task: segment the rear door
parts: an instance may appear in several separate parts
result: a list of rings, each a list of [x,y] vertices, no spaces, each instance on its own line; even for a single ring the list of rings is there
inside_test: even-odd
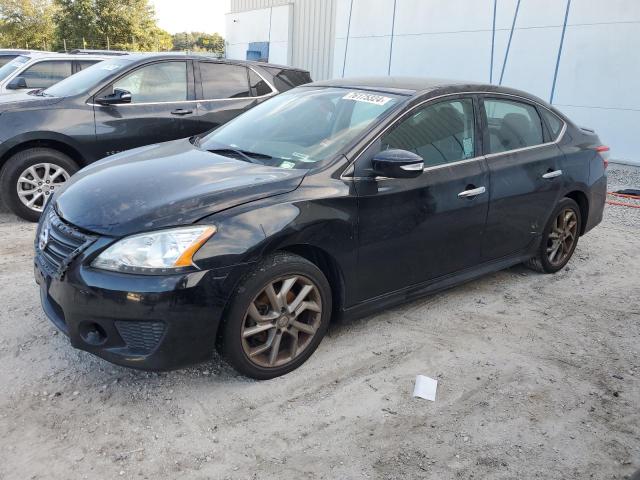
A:
[[[106,106],[94,104],[96,131],[96,150],[101,157],[145,145],[189,137],[200,132],[196,110],[192,65],[191,60],[166,60],[143,65],[125,74],[97,94],[96,98],[112,93],[116,89],[128,90],[132,96],[132,103]]]
[[[429,281],[476,265],[480,260],[481,244],[488,206],[489,180],[484,158],[480,154],[479,129],[476,122],[478,105],[472,96],[453,97],[428,103],[409,112],[391,128],[357,161],[355,183],[359,205],[359,300],[365,300],[392,291]],[[425,171],[418,178],[406,179],[371,177],[368,173],[371,159],[377,152],[385,149],[400,149],[419,154],[425,161]]]
[[[253,70],[243,65],[237,65],[211,61],[198,61],[199,69],[196,69],[196,80],[198,100],[197,109],[200,122],[200,131],[207,132],[220,126],[269,97],[276,93],[265,80]]]
[[[492,260],[522,252],[529,248],[543,229],[552,210],[558,199],[562,182],[562,171],[560,167],[562,153],[555,142],[550,141],[549,134],[536,105],[519,97],[487,95],[483,97],[484,146],[490,174],[490,203],[482,250],[483,260]]]

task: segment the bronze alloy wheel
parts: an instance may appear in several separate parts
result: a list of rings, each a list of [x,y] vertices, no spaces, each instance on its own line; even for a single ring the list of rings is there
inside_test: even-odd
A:
[[[550,264],[555,266],[563,264],[572,253],[575,244],[578,238],[578,219],[575,212],[572,208],[565,208],[560,211],[555,220],[550,233],[549,232],[546,252]]]
[[[322,303],[318,287],[307,277],[300,275],[282,277],[268,283],[249,305],[245,314],[241,331],[243,350],[249,360],[257,366],[271,368],[286,365],[302,354],[312,341],[320,326],[322,317]]]

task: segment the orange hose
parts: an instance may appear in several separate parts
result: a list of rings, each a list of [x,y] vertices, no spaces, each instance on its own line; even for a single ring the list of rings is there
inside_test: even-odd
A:
[[[634,208],[640,208],[640,205],[635,205],[627,203],[614,201],[607,200],[606,203],[612,205],[629,207]]]
[[[640,196],[627,194],[623,194],[615,192],[607,192],[608,195],[610,195],[624,198],[628,198],[638,200],[640,200]]]

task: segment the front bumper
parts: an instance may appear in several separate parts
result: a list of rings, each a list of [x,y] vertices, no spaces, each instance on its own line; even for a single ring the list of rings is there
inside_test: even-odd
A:
[[[214,349],[217,331],[230,290],[227,286],[231,275],[218,275],[211,271],[199,271],[185,274],[161,276],[129,275],[96,270],[78,263],[70,266],[61,279],[49,275],[35,256],[35,278],[40,287],[41,304],[46,314],[56,327],[68,336],[73,346],[91,353],[115,364],[145,370],[168,370],[208,360]]]

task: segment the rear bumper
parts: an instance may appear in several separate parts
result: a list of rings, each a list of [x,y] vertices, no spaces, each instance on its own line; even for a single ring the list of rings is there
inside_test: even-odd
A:
[[[82,266],[69,269],[62,280],[47,276],[35,260],[35,277],[40,289],[42,307],[51,322],[68,337],[74,347],[89,352],[115,364],[145,370],[168,370],[208,360],[214,349],[217,332],[229,291],[226,287],[229,275],[217,276],[210,270],[178,275],[156,276],[129,275],[100,271]]]
[[[589,211],[583,234],[588,232],[596,226],[602,221],[607,192],[607,177],[603,175],[592,185],[588,193],[589,199],[588,198]]]

